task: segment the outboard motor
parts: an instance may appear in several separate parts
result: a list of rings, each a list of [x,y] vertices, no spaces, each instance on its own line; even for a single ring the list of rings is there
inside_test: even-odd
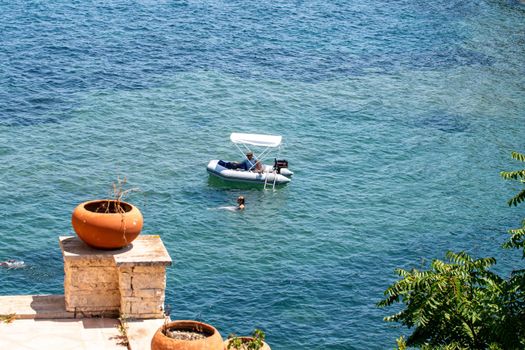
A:
[[[293,172],[288,169],[288,161],[286,160],[279,160],[275,158],[274,163],[274,171],[275,169],[277,173],[289,177],[293,175]]]

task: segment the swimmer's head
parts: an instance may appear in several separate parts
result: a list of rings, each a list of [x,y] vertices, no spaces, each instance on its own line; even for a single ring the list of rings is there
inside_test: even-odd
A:
[[[245,202],[245,198],[243,196],[239,196],[237,199],[237,203],[240,204],[244,204]]]

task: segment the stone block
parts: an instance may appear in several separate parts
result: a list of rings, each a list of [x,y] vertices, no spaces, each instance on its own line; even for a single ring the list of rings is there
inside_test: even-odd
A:
[[[66,311],[74,311],[78,310],[87,311],[116,310],[118,310],[120,306],[120,295],[117,293],[93,294],[85,294],[76,293],[69,295],[65,296]]]
[[[164,296],[164,289],[156,288],[151,288],[149,289],[136,289],[132,290],[132,295],[133,297],[137,297],[145,299],[145,298],[154,299],[158,300]]]
[[[132,287],[134,290],[141,289],[165,289],[166,283],[166,278],[165,274],[157,274],[153,275],[142,273],[135,273],[132,277]]]
[[[149,301],[141,300],[132,302],[128,300],[122,304],[121,302],[120,312],[127,317],[134,318],[141,318],[138,316],[145,314],[152,314],[156,315],[163,314],[164,310],[163,304],[158,301]]]
[[[78,291],[71,295],[65,297],[66,305],[73,306],[106,306],[119,305],[120,301],[120,292],[116,291],[101,293],[94,292],[92,293],[82,293]]]
[[[69,282],[75,286],[86,284],[108,283],[113,284],[118,287],[118,276],[116,268],[100,267],[96,268],[88,268],[80,269],[76,268],[69,271],[70,278]]]
[[[95,283],[91,282],[85,283],[81,283],[71,284],[70,286],[70,290],[73,291],[73,290],[80,291],[92,291],[99,292],[103,293],[107,291],[119,291],[119,285],[116,281],[114,282],[103,282]]]
[[[165,274],[166,269],[165,266],[136,266],[132,268],[133,273],[138,273],[157,274]]]
[[[126,270],[119,269],[119,273],[118,277],[121,290],[122,289],[150,289],[154,288],[161,289],[165,289],[166,277],[164,273],[159,274],[137,273]]]
[[[118,272],[118,277],[119,285],[123,288],[127,288],[131,289],[132,279],[133,274],[131,270],[132,269],[120,269],[119,267]]]
[[[156,302],[145,302],[143,301],[139,303],[134,303],[132,306],[132,313],[138,315],[143,314],[154,313],[152,314],[159,313],[163,313],[163,304]]]
[[[65,267],[76,267],[80,268],[89,267],[115,267],[116,265],[114,259],[110,256],[96,257],[98,256],[82,256],[80,257],[76,256],[74,257],[64,257],[64,261]]]

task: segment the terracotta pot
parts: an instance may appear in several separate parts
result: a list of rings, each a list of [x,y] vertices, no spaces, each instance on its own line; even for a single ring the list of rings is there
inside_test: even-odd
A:
[[[134,206],[125,202],[119,202],[123,212],[115,212],[116,200],[95,200],[82,203],[77,206],[73,212],[72,217],[72,223],[74,230],[80,239],[90,246],[99,249],[118,249],[127,246],[139,235],[143,225],[143,218],[141,212]]]
[[[223,350],[223,340],[217,329],[210,325],[196,321],[186,320],[178,320],[169,323],[159,328],[153,337],[151,343],[151,350]],[[169,337],[164,334],[164,329],[172,330],[191,331],[195,331],[206,334],[206,338],[197,340],[182,340]]]
[[[259,349],[262,350],[271,350],[270,346],[267,343],[263,342],[263,346]],[[244,341],[242,342],[247,342],[253,339],[252,337],[237,337],[235,338],[239,338]],[[224,350],[228,350],[228,348],[228,346],[231,340],[229,339],[228,339],[224,341]],[[244,350],[248,349],[244,346],[240,349],[236,349],[232,347],[230,350]]]

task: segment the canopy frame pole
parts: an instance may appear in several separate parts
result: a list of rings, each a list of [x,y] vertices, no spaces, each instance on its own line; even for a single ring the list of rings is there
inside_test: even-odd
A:
[[[260,154],[258,157],[254,152],[254,156],[263,166],[263,162],[266,158],[269,152],[271,147],[266,147]],[[233,143],[241,153],[243,155],[243,159],[246,159],[246,154],[247,152],[251,152],[253,153],[249,147],[245,144],[241,143],[244,148],[244,151],[237,143]],[[256,165],[252,165],[248,170],[252,170],[255,166]]]
[[[246,159],[247,159],[246,154],[247,152],[251,152],[251,151],[247,145],[243,143],[241,144],[244,146],[245,150],[243,152],[243,149],[236,143],[234,143],[234,144],[241,153],[243,156],[243,160]],[[248,171],[252,170],[255,166],[256,165],[252,165],[249,169],[247,169]]]
[[[261,160],[261,162],[265,160],[267,156],[270,151],[270,147],[267,147],[267,148],[263,150],[259,156],[260,157],[256,157],[260,162]]]

